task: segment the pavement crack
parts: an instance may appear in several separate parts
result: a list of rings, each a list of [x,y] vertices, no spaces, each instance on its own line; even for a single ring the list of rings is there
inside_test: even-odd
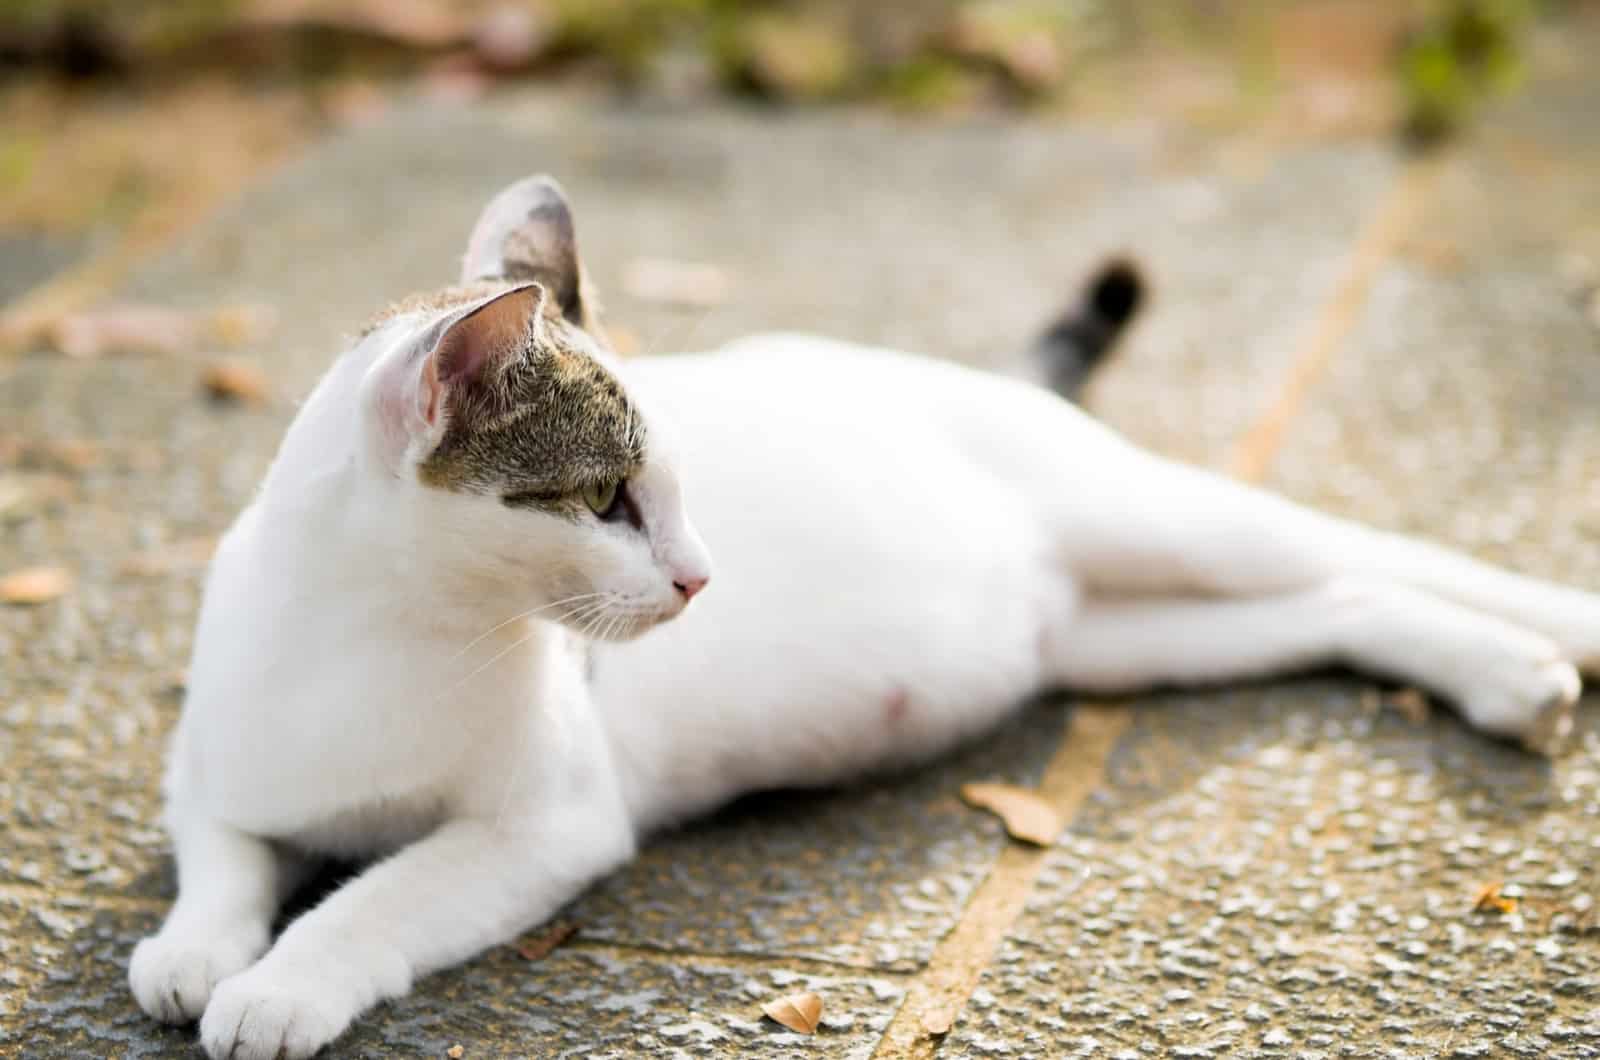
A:
[[[562,949],[602,954],[627,959],[669,959],[676,962],[698,963],[703,962],[752,970],[771,971],[777,970],[796,971],[817,975],[858,977],[865,974],[875,977],[902,980],[918,973],[914,971],[888,968],[868,963],[859,963],[796,955],[688,950],[659,944],[614,942],[609,940],[584,938],[581,933],[564,945]]]

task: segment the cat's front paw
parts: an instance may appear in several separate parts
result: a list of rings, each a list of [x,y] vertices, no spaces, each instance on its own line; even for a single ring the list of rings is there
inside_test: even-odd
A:
[[[165,1023],[181,1024],[197,1020],[205,1010],[217,984],[249,967],[265,951],[268,939],[264,930],[215,930],[169,926],[156,935],[144,939],[134,948],[129,967],[129,985],[140,1007],[150,1016]]]
[[[310,976],[293,976],[259,965],[218,985],[201,1021],[199,1039],[211,1060],[294,1060],[310,1056],[344,1032],[356,1011],[341,1000],[337,991],[331,991]]]

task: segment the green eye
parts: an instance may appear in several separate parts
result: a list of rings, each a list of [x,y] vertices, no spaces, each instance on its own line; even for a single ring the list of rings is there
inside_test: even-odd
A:
[[[586,486],[582,492],[583,499],[586,504],[595,514],[603,517],[608,514],[616,502],[618,491],[618,483],[612,482]]]

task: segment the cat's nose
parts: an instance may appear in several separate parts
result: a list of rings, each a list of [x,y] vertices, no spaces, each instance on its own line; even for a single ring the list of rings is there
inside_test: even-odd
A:
[[[690,600],[704,588],[709,579],[703,576],[685,578],[673,582],[674,587],[683,597],[686,603]]]

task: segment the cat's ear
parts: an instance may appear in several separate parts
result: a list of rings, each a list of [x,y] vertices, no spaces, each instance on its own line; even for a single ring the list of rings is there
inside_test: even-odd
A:
[[[491,384],[505,365],[521,357],[524,351],[538,343],[547,292],[539,283],[529,283],[503,292],[445,318],[422,333],[409,347],[396,351],[375,367],[371,383],[380,443],[387,464],[396,469],[404,452],[430,451],[442,437],[453,398],[462,399]]]
[[[463,284],[483,280],[537,281],[551,293],[566,320],[586,329],[595,330],[597,311],[578,252],[572,212],[562,188],[552,177],[541,175],[520,180],[501,191],[483,210],[470,237],[461,272]]]

